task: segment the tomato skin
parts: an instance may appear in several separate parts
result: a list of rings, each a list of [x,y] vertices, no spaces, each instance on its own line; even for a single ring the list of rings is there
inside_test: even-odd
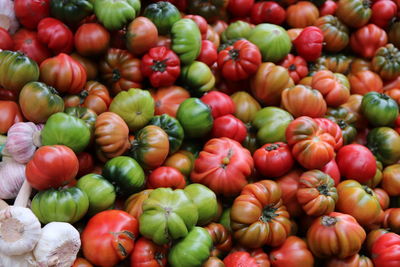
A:
[[[400,164],[394,164],[385,168],[383,172],[382,184],[382,188],[390,195],[388,196],[400,196]]]
[[[56,54],[63,53],[67,53],[67,54],[71,53],[74,44],[73,41],[74,39],[72,31],[65,24],[58,20],[53,18],[48,17],[40,21],[38,25],[38,38],[40,42],[47,45],[48,48],[52,50],[52,52]]]
[[[282,142],[277,142],[272,144],[271,143],[263,145],[262,147],[258,149],[254,152],[253,156],[255,167],[263,176],[268,177],[278,177],[283,175],[290,171],[294,163],[294,160],[288,145]]]
[[[280,65],[288,69],[290,77],[292,78],[295,84],[296,84],[303,78],[307,75],[309,71],[308,70],[307,63],[303,58],[299,56],[295,56],[292,54],[288,54],[284,59],[279,65]]]
[[[184,176],[176,169],[172,167],[170,167],[163,166],[157,168],[151,172],[151,173],[148,177],[146,185],[148,189],[155,189],[161,187],[169,187],[173,189],[181,189],[185,188],[186,184],[186,182]]]
[[[50,0],[14,0],[14,6],[15,14],[18,20],[24,27],[32,30],[36,28],[40,21],[44,18],[48,17],[50,14]]]
[[[180,73],[180,61],[178,56],[171,50],[165,47],[161,46],[159,47],[155,47],[150,49],[148,53],[143,56],[142,60],[141,69],[142,73],[145,77],[149,77],[152,86],[157,88],[160,87],[172,86],[174,84]]]
[[[187,15],[182,18],[187,18],[193,20],[198,26],[201,34],[202,40],[205,40],[207,35],[208,25],[207,21],[201,16],[197,15]]]
[[[291,217],[297,217],[305,213],[304,212],[301,206],[298,202],[297,197],[297,193],[299,185],[299,180],[302,173],[301,169],[295,169],[291,171],[287,174],[277,179],[276,180],[282,191],[282,199],[283,203],[287,208],[289,212]]]
[[[342,176],[348,179],[353,179],[362,183],[367,181],[373,178],[376,172],[376,161],[372,153],[369,149],[364,146],[356,144],[351,144],[342,147],[338,152],[336,157],[336,161],[338,165],[340,172]]]
[[[335,1],[331,0],[326,0],[323,5],[319,7],[319,11],[320,17],[327,15],[334,15],[335,12],[337,8],[337,3]]]
[[[250,253],[249,253],[245,251],[237,251],[230,254],[226,257],[225,257],[223,261],[226,267],[238,267],[242,266],[251,267],[259,267],[259,265],[253,257],[251,257]]]
[[[373,263],[372,263],[371,259],[366,256],[358,254],[356,254],[352,256],[345,259],[332,258],[325,263],[327,267],[355,266],[356,267],[374,267]]]
[[[349,74],[348,77],[351,87],[351,94],[357,94],[364,95],[372,91],[380,93],[384,92],[383,91],[383,83],[381,77],[377,74],[376,73],[369,70],[364,70],[360,71],[357,71],[359,72]]]
[[[77,258],[76,259],[71,267],[93,267],[93,266],[90,262],[83,258],[79,257]]]
[[[177,111],[181,103],[185,100],[190,97],[189,92],[182,87],[173,85],[168,87],[158,88],[156,91],[152,90],[151,93],[155,103],[155,115],[161,115],[165,113],[172,117],[176,117]]]
[[[210,67],[216,62],[218,58],[218,53],[215,44],[208,40],[202,40],[202,44],[200,53],[197,59],[197,60],[202,62],[209,66]]]
[[[217,91],[211,91],[200,98],[202,102],[203,102],[208,105],[211,109],[211,113],[214,119],[225,115],[232,114],[235,112],[235,105],[233,101],[227,94]]]
[[[14,45],[13,40],[7,30],[4,29],[0,27],[0,49],[5,50],[12,50]]]
[[[135,243],[135,247],[133,251],[131,256],[130,267],[163,267],[167,266],[167,254],[168,250],[167,246],[163,246],[157,245],[153,242],[143,237],[142,237]]]
[[[278,4],[278,3],[270,1],[262,1],[264,2],[259,2],[254,4],[251,10],[251,21],[253,24],[268,23],[279,25],[283,24],[286,18],[286,13],[285,9]]]
[[[140,16],[134,19],[129,25],[126,31],[125,37],[126,41],[126,46],[129,51],[130,52],[136,55],[141,55],[147,52],[151,48],[156,46],[158,38],[158,32],[157,28],[152,21],[145,17]]]
[[[51,56],[50,50],[43,44],[39,40],[37,32],[28,30],[23,28],[16,32],[13,36],[14,46],[13,51],[20,51],[27,55],[30,58],[34,60],[40,65],[43,61]]]
[[[397,7],[394,1],[386,0],[375,1],[371,8],[372,10],[372,15],[370,19],[370,22],[382,28],[386,28],[392,20],[396,17],[397,13]]]
[[[84,257],[94,264],[106,267],[110,267],[114,266],[119,262],[127,257],[134,250],[135,239],[138,235],[138,222],[134,217],[123,211],[119,210],[107,210],[97,214],[90,219],[82,233],[81,237],[82,241],[82,246]]]
[[[329,175],[335,182],[335,186],[337,186],[340,182],[341,176],[340,171],[336,162],[335,159],[333,159],[323,167],[320,170]]]
[[[97,23],[87,23],[80,26],[77,30],[75,34],[74,40],[76,49],[80,55],[85,56],[92,56],[102,54],[107,51],[110,43],[110,35],[108,31],[101,25]]]
[[[230,13],[235,17],[245,17],[249,15],[253,6],[255,1],[253,0],[230,0],[227,8]]]
[[[211,136],[214,138],[223,137],[227,137],[236,141],[240,143],[245,139],[247,134],[247,130],[246,126],[243,122],[232,115],[228,113],[228,115],[221,116],[214,120],[213,127],[211,131]]]
[[[303,57],[307,61],[314,61],[321,56],[324,38],[323,33],[318,27],[313,26],[309,26],[304,28],[297,38],[293,42],[299,56]]]
[[[387,44],[388,40],[387,35],[385,31],[374,24],[368,24],[358,29],[358,30],[351,34],[350,41],[350,45],[353,51],[360,55],[364,58],[371,58],[374,56],[377,49]]]
[[[393,233],[386,233],[381,236],[373,243],[372,250],[372,260],[376,267],[395,267],[399,266],[400,262],[400,235]]]
[[[22,122],[23,118],[19,105],[15,102],[14,101],[0,100],[0,134],[5,134],[7,133],[9,128],[14,124],[18,122]]]
[[[272,267],[285,267],[289,266],[294,267],[310,267],[314,266],[314,257],[307,247],[307,243],[300,238],[296,236],[289,236],[281,246],[273,250],[269,254],[270,261]]]
[[[26,167],[26,176],[27,180],[31,185],[34,188],[38,190],[43,190],[51,188],[57,188],[65,185],[71,182],[75,177],[78,172],[79,166],[78,160],[74,152],[69,148],[63,145],[55,145],[53,146],[42,146],[36,151],[33,157],[28,163]]]

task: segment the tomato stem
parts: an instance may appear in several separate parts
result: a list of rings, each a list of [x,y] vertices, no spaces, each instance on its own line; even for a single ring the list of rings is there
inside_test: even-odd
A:
[[[119,69],[113,69],[112,74],[112,80],[113,82],[117,82],[121,77],[121,75]]]
[[[327,196],[329,195],[328,185],[326,184],[321,184],[323,185],[319,185],[317,188],[317,190],[318,190],[320,194]]]
[[[163,60],[160,61],[158,60],[153,60],[153,65],[151,67],[152,70],[156,72],[162,72],[166,71],[167,66],[166,62],[169,60],[167,59]]]
[[[277,208],[273,207],[272,205],[268,205],[263,209],[262,214],[260,218],[263,222],[267,223],[271,221],[276,217],[280,215],[276,214]]]
[[[266,147],[265,148],[266,151],[271,151],[279,149],[280,145],[278,144],[272,144],[270,145],[269,145]]]
[[[323,226],[327,226],[328,227],[333,226],[337,223],[337,219],[335,217],[327,216],[323,216],[322,219],[322,224]]]
[[[230,52],[228,52],[231,59],[236,61],[237,59],[238,61],[240,50],[234,48],[230,50],[228,51]]]

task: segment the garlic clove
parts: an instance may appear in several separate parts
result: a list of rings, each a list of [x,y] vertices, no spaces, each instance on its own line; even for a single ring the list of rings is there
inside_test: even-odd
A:
[[[33,250],[41,235],[41,226],[39,221],[30,209],[22,207],[10,206],[0,211],[0,253],[11,256],[24,254]]]
[[[62,222],[52,222],[43,227],[41,237],[34,250],[33,253],[38,263],[42,267],[70,267],[73,263],[81,246],[81,242],[79,233],[71,224]]]
[[[27,253],[22,255],[13,256],[9,256],[1,254],[0,255],[0,267],[39,267],[39,266],[34,257],[31,251]]]
[[[16,197],[26,177],[25,172],[25,165],[17,162],[14,159],[10,158],[0,163],[0,199],[12,199]]]

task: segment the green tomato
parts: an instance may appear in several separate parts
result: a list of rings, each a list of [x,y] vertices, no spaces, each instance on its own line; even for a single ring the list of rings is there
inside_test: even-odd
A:
[[[285,132],[288,125],[293,119],[292,115],[286,111],[282,109],[275,107],[267,107],[258,111],[255,116],[253,120],[252,125],[258,129],[257,136],[260,145],[263,145],[267,143],[282,142],[286,142]]]
[[[248,40],[258,46],[262,55],[264,62],[272,62],[276,63],[288,55],[292,47],[292,43],[290,38],[285,29],[279,26],[273,24],[263,23],[264,24],[259,24],[254,28],[252,30],[248,38]]]
[[[180,11],[172,4],[165,1],[161,1],[156,3],[151,4],[146,7],[143,13],[143,16],[149,18],[156,26],[160,35],[164,35],[169,34],[172,27],[174,23],[181,19]]]
[[[187,65],[191,63],[196,60],[200,53],[201,49],[201,34],[199,29],[197,25],[193,20],[189,19],[181,19],[173,24],[171,31],[172,50],[178,55],[183,65]]]
[[[229,25],[221,35],[222,41],[224,43],[230,40],[239,39],[247,39],[249,36],[251,32],[252,28],[250,24],[246,22],[239,20],[230,24]]]
[[[143,212],[139,219],[140,233],[147,238],[152,239],[156,244],[163,245],[173,240],[185,237],[198,221],[198,214],[196,206],[189,198],[184,191],[180,189],[174,190],[170,188],[157,188],[150,193],[149,198],[144,201],[142,206]]]
[[[74,223],[81,219],[86,214],[89,207],[89,199],[85,192],[75,186],[70,188],[62,189],[59,190],[53,189],[38,192],[33,199],[31,204],[31,208],[34,214],[37,216],[41,223],[46,224],[50,222],[63,222]]]
[[[400,160],[400,136],[396,131],[391,128],[387,127],[378,127],[380,128],[375,128],[368,133],[367,138],[367,146],[375,156],[377,160],[382,162],[382,164],[386,165],[390,165],[395,163]]]
[[[369,92],[363,96],[361,106],[361,110],[363,114],[373,126],[389,126],[393,124],[399,114],[399,109],[396,101],[389,96],[385,94],[376,92]]]
[[[118,156],[106,162],[103,168],[102,172],[102,176],[108,180],[111,184],[115,186],[117,194],[127,196],[139,191],[143,188],[145,181],[145,175],[143,169],[135,159],[125,156]]]
[[[211,114],[211,110],[208,105],[204,103],[198,98],[188,98],[181,103],[178,109],[177,114],[177,118],[181,124],[184,130],[186,137],[193,138],[197,138],[205,136],[212,128],[213,124],[213,118]]]
[[[218,211],[218,207],[217,198],[214,192],[207,187],[201,184],[191,184],[184,188],[185,192],[197,207],[198,213],[198,220],[197,225],[203,226],[211,222],[217,215]]]
[[[62,112],[58,112],[50,116],[41,132],[41,137],[42,145],[64,145],[69,147],[76,153],[82,152],[87,146],[91,138],[91,133],[89,128],[84,121],[80,119]]]
[[[90,109],[83,107],[69,107],[64,110],[64,112],[67,114],[75,117],[80,119],[84,121],[85,123],[89,128],[93,136],[93,134],[95,129],[95,125],[97,117],[97,114],[93,111]]]
[[[207,230],[203,228],[199,227],[194,227],[187,236],[174,245],[171,249],[168,256],[168,261],[171,267],[196,267],[200,266],[209,258],[210,254],[213,244],[211,237]]]
[[[230,219],[230,214],[231,208],[227,208],[223,210],[219,223],[223,225],[227,230],[232,231],[230,224],[231,220]]]
[[[211,70],[205,63],[199,61],[195,61],[192,63],[182,68],[180,78],[180,80],[184,87],[185,87],[195,95],[200,96],[209,91],[213,89],[215,85],[215,78]]]
[[[94,3],[94,11],[98,20],[109,30],[117,30],[121,29],[125,25],[134,19],[140,10],[141,4],[139,0],[120,0],[116,1],[112,0],[96,0]]]
[[[172,154],[179,150],[182,144],[184,137],[184,131],[181,125],[177,119],[168,115],[169,114],[162,114],[164,115],[155,116],[150,120],[149,125],[154,125],[159,127],[165,131],[168,135],[169,143],[169,154]]]
[[[76,186],[80,189],[87,194],[89,201],[89,205],[88,214],[93,215],[104,210],[108,209],[113,206],[114,202],[115,202],[116,196],[115,188],[110,182],[100,175],[96,174],[87,174],[79,179]]]
[[[154,100],[150,94],[149,91],[140,89],[131,89],[128,91],[123,91],[117,94],[111,103],[109,110],[119,115],[127,124],[130,130],[133,131],[137,130],[145,126],[150,120],[154,115]]]

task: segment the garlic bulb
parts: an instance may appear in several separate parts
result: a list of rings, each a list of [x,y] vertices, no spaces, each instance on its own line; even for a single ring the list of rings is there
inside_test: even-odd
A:
[[[18,122],[9,128],[7,135],[7,140],[5,146],[10,155],[18,162],[24,164],[28,163],[33,156],[37,148],[37,147],[41,146],[40,137],[40,132],[43,127],[41,124],[37,125],[31,122]]]
[[[22,207],[12,206],[0,211],[0,253],[11,256],[16,255],[20,255],[32,251],[41,236],[41,226],[39,221],[30,209]]]
[[[2,267],[6,267],[10,266],[15,267],[39,267],[38,263],[36,261],[31,251],[27,253],[22,255],[14,256],[9,256],[1,254],[0,255],[0,266]]]
[[[19,26],[19,24],[16,18],[14,8],[14,2],[11,0],[1,0],[0,3],[0,27],[4,28],[10,32],[10,34],[14,34],[17,30]]]
[[[38,263],[41,267],[70,267],[75,260],[81,245],[81,242],[79,233],[71,224],[62,222],[52,222],[43,227],[41,237],[34,250],[33,253]]]
[[[7,159],[3,158],[3,162],[0,162],[0,199],[12,199],[16,197],[23,183],[26,178],[25,171],[25,165],[21,164],[10,158]]]

